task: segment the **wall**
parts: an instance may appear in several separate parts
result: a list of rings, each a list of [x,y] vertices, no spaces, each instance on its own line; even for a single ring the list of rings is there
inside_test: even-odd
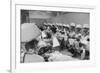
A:
[[[85,24],[89,24],[89,20],[90,18],[89,13],[82,13],[70,12],[72,13],[63,14],[65,15],[58,16],[53,19],[54,23],[55,22],[61,23],[60,22],[62,23],[69,24],[73,22],[73,23],[78,24],[83,24],[81,25]]]
[[[73,22],[77,24],[89,24],[89,14],[83,13],[69,13],[65,15],[64,15],[66,20],[63,20],[69,23]]]

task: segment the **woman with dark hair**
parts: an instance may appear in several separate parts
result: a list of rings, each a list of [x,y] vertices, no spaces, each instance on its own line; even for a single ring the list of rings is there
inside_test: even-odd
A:
[[[56,32],[57,32],[56,29],[52,29],[52,37],[53,47],[52,45],[53,49],[59,50],[60,46],[60,44],[57,37]]]
[[[54,32],[54,35],[57,31],[57,29],[53,24],[51,28],[53,34]]]
[[[45,54],[53,52],[52,51],[52,46],[44,46],[46,47],[41,47],[39,51],[38,50],[38,55],[39,55],[45,58],[44,59],[47,63],[48,60],[48,56]]]
[[[35,53],[37,53],[36,49],[37,51],[37,45],[38,41],[34,39],[34,40],[31,41],[26,43],[25,46],[27,52],[25,53],[23,58],[23,62],[27,63],[34,62],[43,62],[44,61],[43,57],[40,56]]]
[[[51,34],[48,32],[46,32],[47,36],[46,38],[49,39],[51,39]]]

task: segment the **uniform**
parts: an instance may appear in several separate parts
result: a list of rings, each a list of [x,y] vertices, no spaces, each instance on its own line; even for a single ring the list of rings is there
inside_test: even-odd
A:
[[[52,61],[66,61],[73,60],[77,60],[77,59],[70,57],[72,56],[64,55],[58,51],[54,51],[56,52],[51,53],[49,59],[47,60]]]

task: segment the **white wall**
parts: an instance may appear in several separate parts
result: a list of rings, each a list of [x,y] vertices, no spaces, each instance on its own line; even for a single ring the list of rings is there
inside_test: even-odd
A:
[[[85,24],[89,24],[90,20],[90,16],[89,13],[84,13],[74,12],[70,12],[72,13],[68,13],[60,16],[55,17],[52,21],[57,22],[55,21],[61,22],[67,24],[73,23],[77,24],[81,24],[81,25]],[[58,19],[58,20],[57,21],[57,19]]]
[[[10,52],[10,17],[9,13],[10,15],[10,8],[9,10],[10,3],[9,5],[10,0],[1,0],[0,3],[0,35],[1,33],[0,38],[0,73],[8,73],[8,71],[10,66],[9,62],[10,64],[10,54],[9,56]],[[53,73],[100,73],[100,52],[99,54],[100,50],[99,45],[100,41],[99,36],[100,38],[100,32],[99,34],[100,28],[100,2],[99,2],[100,0],[33,0],[35,3],[35,1],[38,2],[38,1],[40,2],[44,1],[42,2],[49,2],[56,3],[56,2],[60,3],[64,2],[62,3],[74,4],[78,4],[82,5],[80,4],[91,5],[96,5],[97,9],[96,7],[97,11],[96,9],[97,18],[96,16],[96,22],[95,26],[96,26],[97,35],[93,35],[96,37],[97,41],[97,47],[93,49],[96,49],[97,51],[96,55],[97,54],[96,58],[97,62],[97,66],[95,67],[78,68],[67,69],[62,71],[63,70],[59,70],[49,71],[47,72],[47,69],[46,72],[44,70],[44,73],[49,73],[53,72],[51,73],[55,72]]]

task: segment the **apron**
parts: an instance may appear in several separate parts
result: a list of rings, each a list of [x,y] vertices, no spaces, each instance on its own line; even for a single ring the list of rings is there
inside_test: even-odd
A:
[[[60,45],[58,39],[54,36],[53,39],[53,47],[61,46]]]

